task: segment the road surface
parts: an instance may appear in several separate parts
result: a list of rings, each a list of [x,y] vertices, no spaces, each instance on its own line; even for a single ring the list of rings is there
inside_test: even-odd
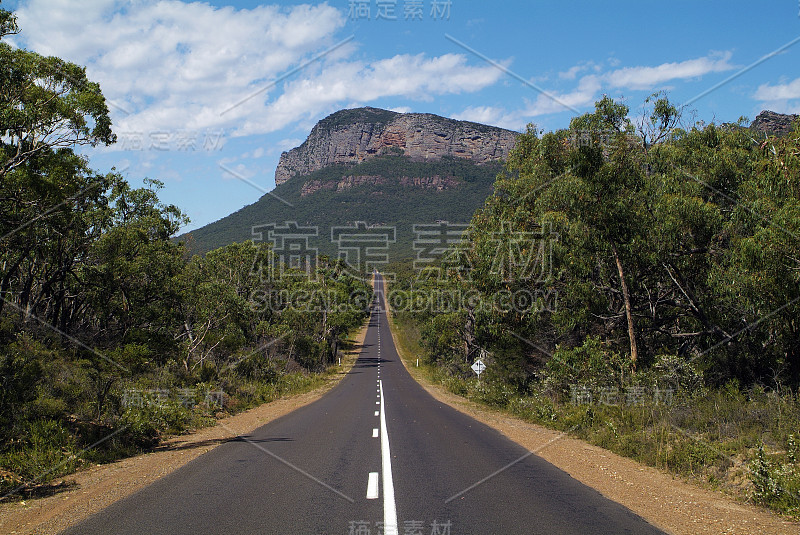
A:
[[[624,507],[608,499],[483,424],[435,400],[412,379],[398,358],[385,313],[380,275],[376,279],[376,301],[362,351],[350,373],[323,398],[213,450],[135,494],[116,503],[64,533],[72,535],[141,534],[334,534],[338,535],[585,534],[653,534],[662,533]]]

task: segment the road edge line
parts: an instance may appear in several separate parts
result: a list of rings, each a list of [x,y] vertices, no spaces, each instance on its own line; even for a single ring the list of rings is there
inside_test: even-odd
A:
[[[386,535],[398,535],[397,518],[395,498],[392,473],[390,449],[386,421],[384,401],[383,385],[381,380],[380,385],[381,394],[380,409],[382,472],[384,504],[384,528],[383,533]]]

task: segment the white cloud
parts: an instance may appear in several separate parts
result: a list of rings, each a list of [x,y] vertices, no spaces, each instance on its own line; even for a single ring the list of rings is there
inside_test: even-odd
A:
[[[234,157],[224,157],[217,161],[218,165],[223,166],[229,166],[239,161],[240,157],[236,156],[232,156]]]
[[[217,162],[220,169],[221,176],[226,180],[248,180],[256,176],[258,172],[252,168],[242,163],[235,163],[239,158],[223,158]]]
[[[235,136],[274,132],[296,121],[305,121],[339,108],[345,102],[367,103],[382,97],[395,96],[425,101],[439,95],[477,91],[495,83],[503,74],[489,65],[470,66],[465,56],[450,53],[432,58],[424,55],[401,55],[367,62],[351,60],[357,46],[352,41],[320,59],[286,81],[280,81],[280,76],[338,43],[337,33],[347,22],[343,11],[325,3],[314,6],[259,6],[252,9],[218,8],[202,2],[187,3],[175,0],[83,0],[78,10],[74,0],[30,0],[16,12],[24,34],[17,39],[20,45],[43,54],[56,55],[87,67],[88,76],[100,84],[108,100],[116,132],[145,132],[187,130],[232,129]]]
[[[558,73],[559,78],[564,79],[571,80],[575,79],[578,73],[584,70],[585,67],[582,65],[576,65],[565,71]]]
[[[524,129],[526,122],[520,113],[510,114],[502,108],[487,106],[470,106],[461,112],[451,115],[452,119],[470,121],[490,125],[517,131]]]
[[[393,111],[399,113],[409,113],[413,111],[411,107],[405,106],[401,106],[397,107],[389,108],[390,111]]]
[[[540,93],[535,100],[526,107],[522,114],[527,117],[535,117],[541,115],[566,111],[575,108],[579,109],[592,104],[596,99],[598,93],[602,87],[601,79],[595,75],[588,75],[581,78],[576,89],[569,92],[563,93],[549,92],[548,94]]]
[[[282,94],[264,108],[264,113],[249,119],[237,130],[236,135],[248,135],[275,131],[301,119],[316,116],[337,107],[337,103],[350,102],[363,104],[387,97],[401,97],[430,102],[435,96],[477,91],[493,84],[504,74],[490,65],[476,67],[467,65],[466,56],[453,54],[429,58],[423,54],[415,55],[399,55],[369,63],[355,62],[341,62],[328,66],[316,75],[287,83]],[[268,123],[263,122],[266,116]]]
[[[297,147],[303,143],[304,139],[296,138],[291,138],[289,139],[284,139],[276,144],[276,148],[281,151],[287,151],[293,148]]]
[[[574,66],[573,66],[567,70],[558,73],[558,77],[561,79],[570,80],[574,80],[580,73],[591,69],[596,72],[600,70],[600,66],[595,64],[592,62],[583,62],[579,64]]]
[[[733,54],[729,51],[721,54],[712,54],[708,56],[679,62],[665,63],[654,67],[646,66],[627,67],[615,70],[605,75],[605,80],[611,88],[625,88],[635,90],[645,90],[650,89],[670,81],[683,79],[696,78],[712,72],[722,72],[735,68],[727,62]]]
[[[760,85],[752,97],[759,102],[759,108],[766,109],[779,113],[792,114],[800,114],[800,77],[790,82],[773,85],[767,83]]]
[[[262,147],[258,147],[251,151],[247,151],[237,156],[230,156],[223,158],[218,161],[218,164],[228,166],[234,163],[239,162],[243,160],[253,160],[262,158],[266,153],[265,149]]]
[[[486,106],[471,106],[459,113],[452,115],[452,119],[469,121],[486,124],[496,124],[504,114],[506,112],[501,108]]]
[[[700,77],[711,72],[721,72],[735,68],[728,62],[733,54],[729,52],[709,54],[705,57],[653,66],[639,66],[622,68],[604,72],[601,66],[592,62],[583,62],[559,73],[558,77],[562,80],[572,80],[585,71],[592,72],[581,77],[574,89],[567,91],[551,91],[540,93],[531,101],[527,100],[524,108],[511,112],[501,108],[483,106],[469,107],[460,113],[453,115],[454,118],[486,123],[516,130],[522,129],[529,120],[539,116],[568,111],[574,114],[574,109],[589,111],[603,90],[612,89],[647,90],[670,81],[683,80]],[[763,86],[758,90],[765,95],[800,95],[800,78],[791,84],[775,87]],[[615,66],[619,63],[614,57],[607,62]]]
[[[223,126],[252,111],[254,106],[245,106],[226,117],[220,115],[226,106],[252,93],[312,53],[333,43],[333,34],[345,25],[344,14],[329,5],[290,7],[260,6],[250,10],[237,10],[231,7],[217,8],[204,3],[186,3],[174,0],[143,0],[132,3],[110,0],[90,0],[77,9],[74,0],[32,0],[17,11],[25,46],[43,54],[57,55],[86,66],[89,77],[99,82],[110,103],[115,124],[119,130],[199,129]]]
[[[456,119],[473,121],[518,131],[523,131],[532,118],[544,115],[566,111],[571,111],[567,106],[579,109],[583,109],[593,104],[602,86],[600,77],[593,75],[588,75],[581,78],[576,89],[566,93],[551,92],[547,94],[541,93],[532,101],[527,100],[524,108],[509,112],[503,108],[484,106],[467,107],[464,111],[451,116]]]
[[[763,84],[758,88],[754,96],[755,99],[761,101],[777,101],[795,99],[800,99],[800,77],[789,83],[775,85]]]

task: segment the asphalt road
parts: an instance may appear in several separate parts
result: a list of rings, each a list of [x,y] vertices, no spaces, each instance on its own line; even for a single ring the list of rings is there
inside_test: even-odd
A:
[[[413,380],[400,362],[390,334],[379,289],[380,302],[373,310],[364,348],[351,372],[324,397],[233,441],[227,442],[128,498],[114,504],[66,532],[71,535],[110,534],[335,534],[339,535],[574,534],[651,534],[662,533],[622,506],[606,498],[485,425],[435,400]]]

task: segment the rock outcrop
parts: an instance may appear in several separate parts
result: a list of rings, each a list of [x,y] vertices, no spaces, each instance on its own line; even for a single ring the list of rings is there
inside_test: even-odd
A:
[[[790,133],[792,122],[797,119],[798,115],[779,114],[779,113],[766,110],[761,112],[751,124],[750,127],[753,130],[780,137]]]
[[[438,191],[442,191],[456,186],[460,183],[457,178],[450,176],[443,177],[439,175],[434,175],[430,177],[400,177],[400,185],[407,187],[417,187],[427,189],[434,189]]]
[[[340,164],[355,164],[380,154],[402,154],[415,160],[436,160],[446,156],[465,158],[479,164],[506,159],[516,140],[517,132],[470,122],[453,120],[431,114],[401,113],[367,107],[339,111],[318,122],[302,145],[282,154],[274,177],[277,186],[296,176],[302,176],[331,165]]]
[[[386,178],[379,176],[362,175],[360,176],[344,176],[336,185],[336,190],[340,192],[344,190],[363,185],[377,185],[386,183]]]
[[[310,180],[304,183],[301,189],[301,198],[323,190],[333,190],[341,192],[351,188],[366,185],[381,185],[393,181],[404,187],[412,187],[442,191],[458,186],[460,182],[456,177],[435,175],[426,177],[410,177],[404,176],[397,179],[390,179],[382,176],[372,175],[359,175],[355,176],[345,176],[337,181]]]

